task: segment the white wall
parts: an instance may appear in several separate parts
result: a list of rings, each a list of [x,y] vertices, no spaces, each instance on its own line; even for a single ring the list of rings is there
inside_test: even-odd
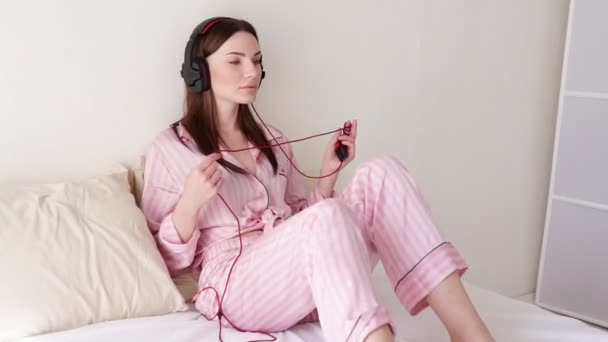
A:
[[[397,143],[400,148],[394,152],[405,160],[413,160],[413,134],[405,134],[405,140],[396,141],[379,132],[390,123],[399,122],[413,132],[415,112],[407,109],[414,107],[416,84],[414,75],[418,70],[419,37],[417,17],[420,6],[416,1],[387,1],[383,6],[365,2],[333,1],[286,2],[282,1],[182,1],[178,2],[131,0],[87,1],[67,0],[49,1],[0,2],[0,39],[2,46],[0,69],[0,150],[5,165],[0,169],[0,184],[19,184],[49,180],[93,173],[118,161],[130,161],[139,153],[158,131],[181,116],[183,83],[179,75],[185,43],[193,28],[206,17],[220,15],[243,17],[251,21],[259,31],[267,75],[256,107],[268,121],[283,129],[294,138],[331,130],[342,126],[343,121],[355,117],[359,119],[361,141],[359,154],[362,159]],[[310,173],[318,172],[322,149],[327,140],[321,140],[302,143],[295,148]]]
[[[549,181],[556,113],[568,7],[567,1],[546,0],[490,1],[478,0],[456,1],[426,0],[423,19],[421,115],[418,121],[417,157],[417,175],[433,208],[437,222],[465,253],[471,266],[470,281],[512,296],[530,293],[535,287]]]
[[[400,157],[420,181],[442,231],[460,247],[472,266],[468,279],[507,294],[518,294],[532,289],[536,270],[545,198],[566,11],[566,1],[459,1],[457,6],[450,1],[322,1],[290,2],[275,0],[154,1],[132,0],[128,1],[27,0],[0,3],[0,156],[0,187],[92,175],[118,162],[131,162],[159,131],[181,116],[183,88],[179,73],[185,42],[193,27],[208,16],[227,15],[248,18],[259,30],[267,75],[256,106],[269,121],[296,138],[340,127],[344,120],[355,117],[360,121],[358,158],[353,166],[374,154],[388,152]],[[295,146],[304,170],[316,173],[325,138]],[[341,187],[352,172],[349,168],[338,183]]]

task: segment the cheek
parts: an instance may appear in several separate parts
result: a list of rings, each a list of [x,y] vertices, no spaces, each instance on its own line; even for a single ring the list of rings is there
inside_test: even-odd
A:
[[[228,88],[233,87],[238,84],[238,74],[235,68],[231,65],[215,65],[211,67],[211,83],[218,88]]]

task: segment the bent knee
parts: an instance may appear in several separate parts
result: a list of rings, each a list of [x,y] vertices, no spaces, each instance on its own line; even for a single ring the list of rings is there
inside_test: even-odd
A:
[[[325,217],[332,217],[337,215],[339,216],[346,215],[350,215],[350,208],[341,200],[337,198],[329,198],[318,201],[314,206],[311,207],[312,210],[317,212]]]
[[[395,156],[390,154],[381,154],[368,159],[361,164],[361,168],[370,167],[385,169],[391,169],[395,168],[406,169],[406,168],[401,160]]]
[[[355,179],[364,180],[365,184],[371,178],[383,177],[384,175],[391,174],[409,175],[409,171],[397,157],[389,154],[381,154],[368,159],[359,165],[355,170],[354,175]]]

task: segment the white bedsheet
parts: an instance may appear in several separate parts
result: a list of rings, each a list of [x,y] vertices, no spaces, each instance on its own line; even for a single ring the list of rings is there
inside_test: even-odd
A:
[[[534,305],[499,295],[464,282],[466,287],[474,303],[488,325],[497,341],[540,342],[608,342],[608,332],[588,325],[578,320],[549,312]],[[161,316],[106,322],[67,331],[37,336],[20,340],[24,342],[63,342],[82,341],[93,342],[152,341],[175,342],[198,341],[218,341],[218,324],[199,317],[195,311],[189,311]],[[417,316],[412,317],[401,307],[393,293],[380,267],[375,271],[374,278],[380,299],[388,308],[398,327],[398,341],[450,341],[440,322],[431,310],[427,309]],[[274,334],[279,341],[290,342],[324,342],[319,324],[312,324],[299,325],[288,331]],[[258,339],[268,339],[265,335],[238,332],[230,329],[223,329],[224,342],[242,342]]]

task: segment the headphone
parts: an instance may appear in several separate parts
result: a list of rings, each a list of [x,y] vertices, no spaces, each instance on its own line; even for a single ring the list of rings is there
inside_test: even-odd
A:
[[[180,73],[188,88],[194,92],[201,93],[211,88],[211,83],[210,78],[209,67],[205,57],[193,57],[193,48],[197,41],[203,37],[205,33],[217,23],[226,20],[234,19],[229,17],[212,17],[197,25],[190,36],[186,46],[184,60]],[[260,64],[262,68],[262,73],[260,81],[260,85],[265,76],[265,72],[262,64],[260,60]]]

